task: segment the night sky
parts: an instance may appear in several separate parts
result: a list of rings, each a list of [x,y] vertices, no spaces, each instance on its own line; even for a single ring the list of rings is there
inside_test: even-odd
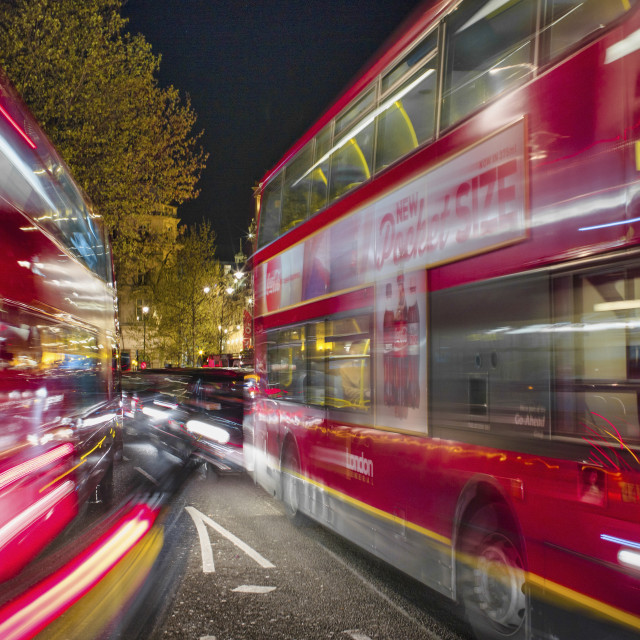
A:
[[[199,185],[201,192],[198,198],[179,207],[178,214],[183,223],[191,224],[206,219],[210,220],[218,236],[218,258],[231,261],[245,233],[254,209],[252,188],[335,99],[418,4],[417,0],[275,0],[268,2],[201,0],[128,0],[123,11],[132,33],[142,33],[152,46],[154,54],[162,56],[159,79],[162,86],[172,84],[184,94],[189,94],[198,119],[196,130],[204,129],[202,144],[210,156]]]

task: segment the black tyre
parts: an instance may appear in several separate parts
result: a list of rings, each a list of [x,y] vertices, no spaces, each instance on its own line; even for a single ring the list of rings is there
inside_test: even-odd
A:
[[[300,466],[298,454],[293,445],[287,447],[282,460],[281,488],[282,498],[285,508],[285,512],[287,516],[294,524],[299,525],[304,524],[305,518],[300,509],[302,498],[302,481],[300,477]]]
[[[196,472],[200,480],[206,481],[210,483],[214,483],[218,481],[219,476],[214,466],[209,463],[205,461],[198,461],[196,465]]]
[[[530,611],[529,600],[525,588],[525,567],[524,558],[512,526],[508,511],[505,506],[494,504],[485,506],[473,512],[461,528],[458,558],[458,588],[459,598],[464,607],[467,618],[476,636],[482,640],[526,640]]]

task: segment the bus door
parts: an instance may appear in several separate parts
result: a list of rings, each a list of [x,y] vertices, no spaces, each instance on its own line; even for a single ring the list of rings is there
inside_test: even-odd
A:
[[[277,398],[280,394],[277,382],[273,380],[273,372],[268,377],[264,376],[260,377],[249,394],[249,405],[245,409],[243,424],[244,436],[244,449],[245,463],[249,463],[251,468],[246,470],[253,472],[254,480],[262,486],[268,492],[274,494],[277,485],[276,481],[279,456],[273,446],[276,441],[279,430],[279,419]],[[271,354],[271,349],[267,348],[267,356]]]
[[[358,532],[371,531],[371,526],[361,526],[360,512],[349,507],[350,502],[346,496],[370,502],[370,493],[373,489],[370,438],[362,439],[359,433],[370,427],[373,421],[371,402],[372,392],[372,365],[370,361],[372,348],[372,313],[358,313],[328,318],[324,326],[323,349],[325,364],[325,403],[328,411],[325,444],[327,455],[325,455],[324,484],[332,489],[334,497],[331,504],[332,525],[343,534],[359,539]],[[368,546],[371,540],[362,540]],[[350,529],[355,525],[356,531]]]
[[[254,477],[269,493],[274,493],[277,486],[277,473],[279,466],[279,453],[276,444],[279,438],[279,407],[277,402],[266,395],[254,401],[252,412],[253,424],[253,455]],[[273,389],[266,387],[267,393]]]
[[[270,413],[270,422],[263,445],[272,468],[276,469],[278,460],[281,470],[291,471],[301,477],[308,477],[314,481],[305,485],[303,509],[314,511],[322,507],[323,499],[316,495],[323,476],[322,465],[315,462],[326,458],[325,434],[326,430],[324,348],[324,320],[322,320],[276,330],[269,333],[267,355],[269,386],[268,392],[277,408],[274,415]],[[307,461],[314,461],[310,467]]]

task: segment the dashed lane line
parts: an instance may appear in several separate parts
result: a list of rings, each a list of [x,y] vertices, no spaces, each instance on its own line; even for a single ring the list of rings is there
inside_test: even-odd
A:
[[[348,635],[352,640],[372,640],[370,637],[362,633],[358,630],[345,630],[343,633]]]
[[[265,594],[269,593],[277,589],[273,586],[244,585],[241,585],[231,590],[234,592],[243,593]]]
[[[159,484],[157,480],[143,469],[139,467],[135,467],[134,470],[138,472],[157,486],[159,486]]]

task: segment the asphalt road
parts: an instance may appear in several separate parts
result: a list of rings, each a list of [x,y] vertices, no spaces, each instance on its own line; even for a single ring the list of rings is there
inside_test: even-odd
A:
[[[280,503],[256,486],[247,475],[222,476],[195,470],[172,500],[172,516],[166,527],[164,580],[160,580],[155,597],[154,629],[141,632],[153,640],[223,640],[343,638],[347,640],[388,639],[468,640],[470,636],[451,603],[314,523],[296,527],[286,517]],[[128,460],[138,474],[153,477],[154,469],[146,470],[130,450]],[[163,455],[148,458],[157,465]]]

